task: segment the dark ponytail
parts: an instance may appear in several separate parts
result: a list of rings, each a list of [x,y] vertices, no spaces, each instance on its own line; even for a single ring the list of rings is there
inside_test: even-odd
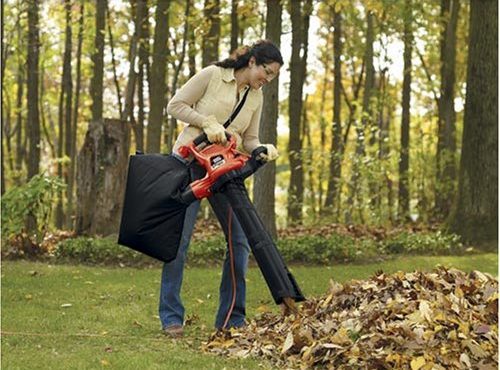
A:
[[[248,66],[251,57],[254,57],[257,65],[266,64],[276,62],[283,66],[284,62],[280,50],[269,40],[260,40],[253,44],[251,47],[247,46],[242,47],[234,51],[229,58],[223,60],[215,63],[215,65],[224,68],[233,68],[237,70]]]

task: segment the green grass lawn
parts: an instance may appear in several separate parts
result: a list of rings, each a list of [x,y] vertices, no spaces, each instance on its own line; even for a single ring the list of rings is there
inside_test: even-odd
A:
[[[112,268],[47,264],[21,261],[3,261],[2,266],[2,294],[1,298],[2,318],[2,369],[86,369],[104,368],[127,369],[255,369],[270,368],[267,363],[253,359],[225,359],[201,353],[199,346],[211,333],[215,316],[221,272],[219,268],[190,268],[186,270],[183,291],[187,315],[191,319],[183,339],[175,341],[161,334],[157,310],[160,269]],[[329,279],[340,281],[366,278],[381,269],[388,273],[396,271],[430,270],[438,264],[455,267],[465,271],[478,270],[497,276],[498,258],[496,253],[458,257],[408,257],[380,263],[323,267],[293,266],[291,269],[306,296],[319,295],[327,292]],[[251,268],[248,275],[248,291],[247,302],[248,316],[252,317],[265,308],[277,310],[257,267]]]

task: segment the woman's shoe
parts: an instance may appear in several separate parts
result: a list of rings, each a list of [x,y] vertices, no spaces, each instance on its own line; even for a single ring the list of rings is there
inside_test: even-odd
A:
[[[178,338],[183,336],[183,326],[178,324],[173,324],[175,325],[166,326],[168,327],[163,328],[163,330],[165,334],[174,338]]]

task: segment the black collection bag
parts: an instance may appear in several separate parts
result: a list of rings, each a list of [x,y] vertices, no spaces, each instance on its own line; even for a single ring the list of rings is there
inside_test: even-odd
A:
[[[186,210],[189,204],[182,201],[180,197],[181,193],[193,180],[190,175],[191,163],[186,163],[172,155],[152,154],[137,154],[130,157],[118,243],[164,262],[170,262],[176,258],[183,229]],[[250,88],[248,88],[239,104],[224,125],[226,129],[237,115],[245,102]]]
[[[118,243],[148,255],[161,261],[168,262],[175,259],[183,228],[186,209],[188,205],[181,202],[179,197],[180,193],[190,182],[189,169],[188,165],[171,155],[151,154],[138,154],[130,157],[125,196],[119,235]]]

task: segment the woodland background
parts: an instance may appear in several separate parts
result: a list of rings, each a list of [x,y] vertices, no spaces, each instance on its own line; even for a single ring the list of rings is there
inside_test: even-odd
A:
[[[129,0],[10,0],[2,2],[2,138],[1,147],[2,237],[9,238],[23,235],[34,243],[50,230],[68,230],[80,235],[109,235],[118,231],[129,154],[139,151],[168,153],[183,124],[166,115],[166,103],[186,80],[203,67],[228,56],[233,49],[265,37],[279,45],[286,60],[280,76],[264,88],[265,101],[261,125],[261,142],[277,143],[281,155],[277,162],[267,165],[249,185],[256,205],[273,236],[277,229],[298,225],[359,224],[390,228],[410,224],[435,225],[460,235],[467,242],[496,244],[498,233],[498,2],[491,0],[443,0],[439,1],[389,0],[344,1],[280,0]]]

